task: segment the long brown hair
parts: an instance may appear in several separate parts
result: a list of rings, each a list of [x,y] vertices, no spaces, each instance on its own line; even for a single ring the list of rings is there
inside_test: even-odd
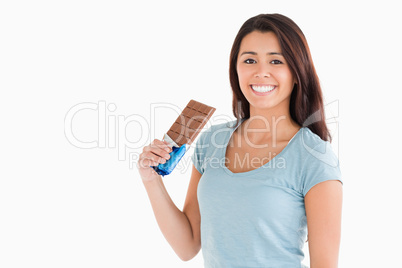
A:
[[[280,14],[261,14],[247,20],[240,29],[234,41],[231,51],[229,72],[231,85],[233,93],[233,100],[232,107],[234,116],[237,118],[237,126],[242,119],[246,119],[250,117],[249,103],[241,91],[236,66],[241,43],[242,39],[248,34],[254,31],[267,32],[271,32],[275,33],[279,41],[283,56],[287,62],[293,75],[296,77],[297,81],[291,94],[289,111],[293,120],[300,125],[308,127],[312,132],[316,134],[324,141],[332,140],[330,133],[325,122],[325,116],[322,92],[318,77],[315,70],[306,38],[300,28],[289,18]]]

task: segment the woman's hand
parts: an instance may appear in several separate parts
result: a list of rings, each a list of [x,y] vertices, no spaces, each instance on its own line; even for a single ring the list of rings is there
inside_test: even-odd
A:
[[[143,181],[150,181],[160,177],[151,166],[156,166],[161,163],[165,163],[170,157],[169,153],[173,150],[171,148],[167,142],[156,139],[149,145],[144,147],[143,151],[140,155],[137,163],[137,167],[139,171],[141,177]]]

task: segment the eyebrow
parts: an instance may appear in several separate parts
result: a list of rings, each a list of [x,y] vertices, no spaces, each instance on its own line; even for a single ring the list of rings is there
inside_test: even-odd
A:
[[[246,51],[242,53],[241,53],[240,57],[241,56],[245,54],[257,55],[257,53],[252,51]],[[281,55],[282,57],[282,53],[276,52],[268,52],[267,55]]]

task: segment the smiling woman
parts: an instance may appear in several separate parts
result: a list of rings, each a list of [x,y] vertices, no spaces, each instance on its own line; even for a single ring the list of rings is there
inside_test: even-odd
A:
[[[246,21],[239,31],[235,39],[231,50],[229,71],[230,77],[230,81],[233,93],[233,103],[232,101],[233,112],[237,119],[238,124],[241,118],[250,118],[250,103],[246,96],[244,91],[247,86],[242,85],[241,79],[243,72],[246,76],[251,68],[243,68],[242,63],[247,64],[256,64],[259,66],[253,68],[271,68],[269,69],[260,69],[269,77],[272,73],[281,70],[280,74],[289,78],[293,76],[291,84],[291,94],[288,108],[291,119],[299,125],[303,125],[309,117],[314,114],[317,119],[309,120],[308,128],[318,135],[325,141],[331,141],[331,135],[325,123],[325,119],[323,99],[321,88],[314,66],[308,45],[304,35],[300,28],[288,17],[278,14],[268,14],[254,17]],[[289,89],[287,85],[282,85],[282,91]],[[258,89],[253,92],[267,91]],[[261,80],[265,77],[258,77]],[[258,57],[259,61],[254,57]]]
[[[197,255],[201,247],[206,267],[305,267],[302,263],[304,256],[303,248],[308,235],[311,267],[337,267],[340,238],[342,195],[342,180],[337,158],[332,150],[329,142],[331,138],[326,125],[321,90],[304,35],[293,21],[281,14],[263,14],[252,18],[245,22],[235,39],[230,56],[230,78],[233,94],[233,112],[238,121],[211,126],[208,132],[201,133],[192,156],[193,168],[185,203],[182,211],[175,206],[165,189],[162,179],[149,167],[150,163],[168,157],[169,148],[162,141],[156,140],[145,148],[139,159],[139,170],[161,230],[172,247],[181,259],[188,260]]]

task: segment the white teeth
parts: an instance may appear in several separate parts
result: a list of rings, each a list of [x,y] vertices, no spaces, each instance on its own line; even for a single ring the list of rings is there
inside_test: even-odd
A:
[[[268,92],[273,90],[276,86],[271,85],[269,86],[251,86],[254,91],[255,89],[255,91],[263,93]]]

